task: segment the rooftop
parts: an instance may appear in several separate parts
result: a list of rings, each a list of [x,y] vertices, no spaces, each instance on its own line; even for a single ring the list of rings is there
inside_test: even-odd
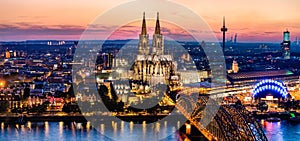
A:
[[[289,70],[273,70],[271,71],[257,71],[245,72],[241,72],[233,74],[228,74],[228,78],[231,80],[242,80],[251,79],[264,78],[281,77],[291,76],[295,74]]]

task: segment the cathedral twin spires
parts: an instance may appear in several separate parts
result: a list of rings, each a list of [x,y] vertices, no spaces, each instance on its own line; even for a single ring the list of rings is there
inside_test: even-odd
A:
[[[164,53],[164,42],[163,37],[160,31],[159,14],[160,13],[157,13],[157,17],[155,31],[153,37],[152,48],[152,50],[151,54],[156,55],[163,55]],[[146,23],[145,17],[145,13],[143,13],[143,18],[141,34],[140,33],[139,37],[138,54],[141,55],[150,55],[149,37],[149,34],[147,34]]]

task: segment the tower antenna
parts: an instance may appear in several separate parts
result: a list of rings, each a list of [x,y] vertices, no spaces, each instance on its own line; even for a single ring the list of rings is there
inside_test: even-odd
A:
[[[223,40],[222,47],[224,53],[225,45],[225,34],[227,31],[228,30],[225,25],[225,16],[223,16],[223,28],[222,26],[221,30],[223,33]]]

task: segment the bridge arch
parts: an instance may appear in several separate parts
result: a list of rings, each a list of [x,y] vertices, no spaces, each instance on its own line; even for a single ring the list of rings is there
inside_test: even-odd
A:
[[[289,94],[287,88],[284,84],[283,82],[278,81],[270,79],[266,79],[261,81],[254,86],[252,93],[254,95],[252,95],[255,99],[262,98],[263,98],[270,94],[276,98],[287,98]]]
[[[267,141],[267,137],[266,137],[262,128],[259,122],[254,118],[253,114],[249,111],[242,105],[235,104],[227,105],[221,105],[216,114],[213,112],[214,108],[209,108],[204,110],[206,106],[211,107],[213,103],[209,103],[209,95],[201,95],[196,103],[195,102],[196,106],[194,110],[191,115],[183,114],[187,117],[191,124],[195,126],[208,140],[233,141]],[[181,113],[186,113],[185,110],[189,108],[184,105],[180,105],[181,98],[176,106]],[[207,117],[211,117],[212,119],[208,125],[204,127],[201,121],[203,119],[207,119]]]

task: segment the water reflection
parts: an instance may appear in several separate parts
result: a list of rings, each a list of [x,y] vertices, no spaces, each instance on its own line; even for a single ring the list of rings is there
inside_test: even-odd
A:
[[[27,127],[31,129],[31,122],[29,122],[31,121],[27,122]]]
[[[121,121],[121,126],[120,131],[122,135],[124,132],[124,121]]]
[[[160,132],[160,123],[156,122],[155,125],[155,132],[158,132],[156,133]]]
[[[63,122],[59,122],[59,138],[62,138],[63,132]]]
[[[169,124],[167,122],[161,123],[156,123],[152,125],[147,124],[145,121],[140,124],[135,123],[131,122],[116,122],[114,121],[110,123],[102,123],[95,127],[95,129],[91,127],[91,123],[61,122],[28,122],[24,125],[12,124],[6,124],[3,122],[0,123],[1,127],[0,136],[0,140],[37,140],[98,140],[111,141],[111,139],[103,135],[104,133],[110,137],[114,137],[115,140],[156,140],[160,139],[158,134],[168,134],[172,133],[176,131],[176,122],[175,126],[169,127]],[[175,134],[166,140],[172,140],[175,138],[177,138]]]
[[[2,122],[1,125],[1,130],[5,129],[4,128],[4,122]]]
[[[49,124],[46,120],[45,125],[45,137],[48,137],[49,135]]]
[[[295,123],[283,120],[284,121],[278,122],[273,122],[261,121],[262,126],[265,132],[268,139],[268,140],[273,141],[298,141],[300,137],[300,123]]]
[[[142,126],[142,131],[143,139],[146,135],[147,128],[146,125],[146,121],[143,121]]]
[[[133,130],[133,122],[131,120],[130,125],[130,134],[132,134]]]
[[[168,134],[173,133],[176,131],[178,123],[177,122],[173,125],[168,122],[157,123],[150,125],[145,122],[142,122],[139,127],[138,124],[131,122],[130,123],[122,121],[122,122],[101,123],[93,129],[91,126],[91,123],[61,122],[28,122],[24,125],[8,124],[1,122],[0,135],[0,140],[43,140],[93,140],[110,141],[112,140],[103,135],[104,134],[108,135],[111,137],[115,137],[115,140],[124,140],[128,141],[133,140],[156,140],[160,139],[158,134]],[[300,123],[293,123],[286,121],[277,122],[273,122],[261,121],[261,123],[268,139],[271,141],[292,141],[300,139]],[[163,141],[171,140],[175,140],[179,137],[173,134]]]
[[[113,125],[113,129],[114,137],[118,136],[117,135],[118,125],[117,127],[117,122],[114,122]]]

